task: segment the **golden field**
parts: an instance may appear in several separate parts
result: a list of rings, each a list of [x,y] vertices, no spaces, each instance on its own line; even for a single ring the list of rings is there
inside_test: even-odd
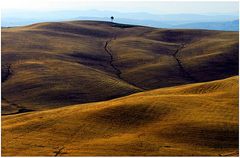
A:
[[[150,156],[157,155],[166,156],[197,155],[206,156],[233,155],[237,155],[238,147],[238,75],[227,79],[203,83],[191,84],[168,88],[164,88],[135,94],[125,97],[108,101],[71,106],[49,110],[12,115],[2,117],[2,155],[15,156],[55,156],[114,156]]]
[[[192,156],[238,156],[239,119],[238,68],[239,47],[238,32],[180,29],[160,29],[148,27],[95,21],[68,21],[66,22],[58,22],[40,23],[27,26],[7,28],[2,28],[2,108],[2,156]]]

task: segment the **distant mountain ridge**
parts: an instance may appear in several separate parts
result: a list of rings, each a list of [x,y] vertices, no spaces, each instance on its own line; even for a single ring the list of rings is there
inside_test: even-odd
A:
[[[193,14],[171,14],[161,15],[146,13],[144,12],[126,13],[111,11],[89,10],[85,11],[65,11],[43,12],[28,12],[18,11],[2,12],[1,26],[4,27],[22,26],[40,22],[60,21],[79,20],[89,20],[106,21],[110,21],[110,16],[115,16],[115,22],[119,23],[123,23],[137,25],[141,25],[160,28],[183,28],[206,29],[213,30],[238,31],[238,19],[239,19],[238,15],[227,15],[211,14],[207,15]]]
[[[209,22],[195,23],[191,23],[180,25],[174,26],[177,28],[183,28],[198,29],[202,29],[217,30],[234,31],[238,31],[239,29],[239,20],[233,20],[235,21],[223,22]]]
[[[159,28],[176,28],[185,29],[183,28],[190,29],[201,29],[214,30],[233,31],[238,31],[239,29],[239,20],[230,21],[222,22],[204,22],[190,23],[178,24],[174,24],[175,22],[171,21],[173,22],[150,20],[140,20],[123,18],[119,18],[115,20],[116,22],[121,23],[136,25],[141,25]],[[91,20],[106,21],[110,18],[87,17],[79,17],[76,19],[85,20]]]

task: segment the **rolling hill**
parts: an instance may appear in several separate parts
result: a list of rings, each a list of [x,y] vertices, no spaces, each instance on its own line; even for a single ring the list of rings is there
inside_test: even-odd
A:
[[[200,156],[237,156],[238,154],[238,84],[238,76],[234,76],[226,79],[208,82],[182,85],[173,87],[163,88],[138,93],[124,97],[107,101],[77,105],[42,111],[38,111],[20,114],[6,116],[2,116],[2,156],[93,156],[180,156],[185,155]]]
[[[153,89],[207,81],[222,79],[233,76],[238,75],[238,32],[210,31],[206,30],[168,29],[160,29],[140,26],[120,24],[107,22],[89,21],[70,21],[64,22],[40,23],[22,27],[2,28],[2,114],[6,115],[30,111],[44,110],[76,104],[102,101],[129,95],[135,93]]]

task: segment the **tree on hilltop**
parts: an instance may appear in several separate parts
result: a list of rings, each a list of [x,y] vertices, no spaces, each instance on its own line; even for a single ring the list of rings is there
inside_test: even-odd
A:
[[[115,17],[111,16],[111,22],[113,22],[114,18]]]

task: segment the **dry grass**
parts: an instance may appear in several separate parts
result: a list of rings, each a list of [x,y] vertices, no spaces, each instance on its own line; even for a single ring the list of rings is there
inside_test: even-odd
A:
[[[238,154],[238,44],[238,32],[209,31],[205,30],[172,30],[119,24],[104,22],[76,21],[48,23],[41,23],[28,26],[2,29],[2,115],[2,155],[7,156],[95,156],[147,156],[157,155],[166,156],[194,155],[229,156]]]
[[[184,75],[173,55],[184,42],[186,46],[178,52],[177,56],[181,61],[185,70],[191,74],[199,82],[225,78],[231,76],[238,75],[238,32],[230,32],[195,30],[170,30],[118,24],[103,22],[77,21],[68,21],[70,22],[41,23],[28,26],[2,29],[2,75],[4,82],[2,85],[2,96],[12,104],[34,110],[54,108],[68,105],[106,100],[119,97],[124,96],[144,90],[185,84],[195,82]],[[112,54],[113,59],[112,64],[121,71],[121,78],[119,78],[110,63],[110,56],[106,52],[104,48],[106,41],[110,41],[108,47]],[[4,114],[13,112],[5,106],[1,109]],[[6,68],[10,65],[11,71],[9,76]]]
[[[141,91],[140,89],[129,84],[117,78],[113,69],[109,64],[110,59],[104,48],[105,42],[110,38],[111,32],[116,31],[117,33],[118,28],[113,28],[107,24],[98,24],[104,26],[97,26],[87,22],[77,23],[79,22],[68,22],[64,23],[44,23],[23,27],[11,28],[2,30],[2,66],[11,65],[12,73],[10,77],[4,82],[2,87],[3,95],[6,99],[12,103],[33,109],[53,108],[57,106],[64,106],[73,104],[105,100],[114,98]],[[3,107],[3,113],[11,113],[7,108]]]
[[[203,83],[192,84],[181,86],[159,89],[135,94],[121,98],[108,101],[78,105],[43,111],[31,112],[23,114],[11,115],[2,117],[2,154],[5,156],[41,156],[45,155],[52,156],[91,156],[97,155],[118,156],[142,156],[159,155],[163,156],[188,155],[214,156],[223,155],[238,155],[238,75],[227,79]]]
[[[162,87],[166,87],[196,82],[185,77],[179,69],[177,62],[172,56],[183,43],[184,47],[178,52],[177,56],[186,71],[199,82],[209,81],[213,80],[226,78],[234,75],[238,75],[238,47],[239,43],[238,38],[238,32],[224,32],[218,31],[196,30],[178,30],[158,29],[154,29],[145,33],[140,36],[120,38],[113,41],[111,47],[117,59],[115,63],[122,71],[125,78],[132,82],[136,83],[140,88],[151,89]]]

